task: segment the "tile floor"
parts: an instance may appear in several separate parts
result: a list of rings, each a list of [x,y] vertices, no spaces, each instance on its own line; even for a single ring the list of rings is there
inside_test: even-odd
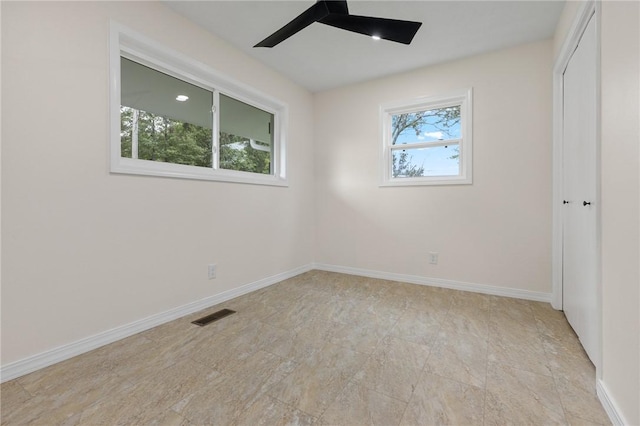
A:
[[[370,424],[383,425],[610,424],[595,394],[595,372],[564,317],[547,304],[317,271],[313,271],[136,335],[1,385],[1,424],[84,425],[150,424],[163,425],[275,425],[279,424],[352,425]],[[237,313],[204,327],[193,326],[190,321],[227,306]]]

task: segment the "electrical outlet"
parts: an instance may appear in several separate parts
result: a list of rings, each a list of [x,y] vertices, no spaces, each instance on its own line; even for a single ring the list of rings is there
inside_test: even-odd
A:
[[[429,255],[429,263],[434,265],[438,264],[438,257],[439,253],[435,252],[430,252]]]
[[[216,264],[209,264],[208,267],[208,279],[215,279],[216,277],[216,271],[217,267]]]

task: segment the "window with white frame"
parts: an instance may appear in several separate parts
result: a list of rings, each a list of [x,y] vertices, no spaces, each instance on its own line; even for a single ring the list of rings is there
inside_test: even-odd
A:
[[[472,89],[446,94],[448,95],[422,98],[382,105],[381,110],[382,147],[381,162],[381,186],[464,184],[472,184]]]
[[[111,43],[111,172],[285,186],[287,185],[284,134],[287,109],[284,104],[219,74],[206,66],[158,44],[117,24],[112,24]]]

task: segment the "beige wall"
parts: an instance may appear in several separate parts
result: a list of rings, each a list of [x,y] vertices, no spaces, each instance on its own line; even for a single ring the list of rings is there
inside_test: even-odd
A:
[[[640,246],[640,177],[639,172],[640,112],[640,5],[636,2],[622,2],[604,1],[601,10],[601,76],[602,116],[601,154],[602,216],[602,264],[603,352],[602,380],[628,424],[640,425],[640,272],[639,268]]]
[[[312,142],[312,95],[156,2],[80,2],[60,3],[2,2],[2,149],[2,365],[246,284],[311,263],[312,259],[314,216]],[[290,188],[108,174],[108,42],[110,18],[289,104],[290,126],[288,139]],[[207,281],[207,263],[218,263],[218,279]]]
[[[487,54],[317,94],[315,98],[315,151],[317,223],[317,242],[315,260],[319,263],[539,292],[550,293],[551,179],[551,79],[552,42],[545,41]],[[379,104],[441,93],[473,87],[473,185],[402,187],[379,187]],[[428,254],[432,250],[440,253],[438,265],[429,265]]]

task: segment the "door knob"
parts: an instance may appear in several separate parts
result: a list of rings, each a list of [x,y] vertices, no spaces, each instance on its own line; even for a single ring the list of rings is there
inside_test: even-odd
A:
[[[566,204],[571,203],[569,201],[565,200],[563,200],[563,204]]]
[[[583,206],[591,205],[591,202],[583,201]]]

